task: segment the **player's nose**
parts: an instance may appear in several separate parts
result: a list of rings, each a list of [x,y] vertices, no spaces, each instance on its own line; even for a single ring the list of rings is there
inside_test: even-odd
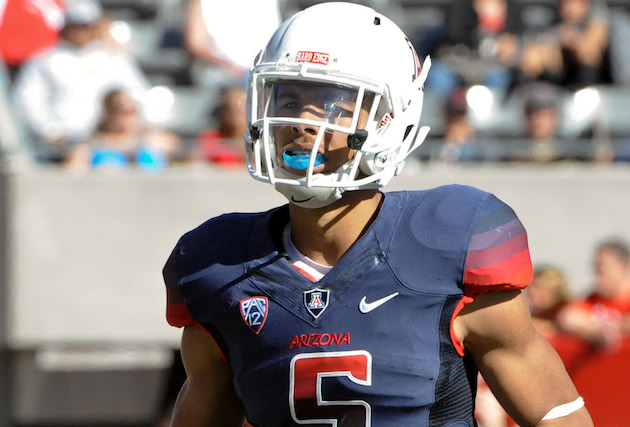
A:
[[[324,116],[324,112],[312,105],[306,105],[300,112],[296,118],[307,121],[321,121]],[[291,125],[292,132],[297,133],[304,133],[316,135],[318,131],[319,127],[311,123],[295,123]]]

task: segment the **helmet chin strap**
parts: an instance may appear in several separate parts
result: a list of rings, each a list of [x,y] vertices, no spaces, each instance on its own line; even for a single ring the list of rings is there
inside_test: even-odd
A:
[[[304,185],[294,185],[277,182],[274,185],[275,189],[286,197],[289,202],[301,207],[312,209],[322,208],[331,204],[342,198],[342,195],[345,190],[344,188],[322,187],[307,187]],[[279,178],[294,179],[299,180],[305,178],[294,174],[281,167],[276,167],[274,171],[275,176]]]

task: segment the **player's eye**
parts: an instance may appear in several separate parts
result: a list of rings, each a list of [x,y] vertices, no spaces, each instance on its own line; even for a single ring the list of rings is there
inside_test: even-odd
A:
[[[294,113],[302,108],[301,104],[298,101],[294,100],[281,100],[278,104],[278,108],[277,106],[278,112],[282,115],[287,115],[290,113]]]

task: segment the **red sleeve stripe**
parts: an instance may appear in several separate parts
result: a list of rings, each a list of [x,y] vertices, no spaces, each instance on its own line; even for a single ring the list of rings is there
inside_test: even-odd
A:
[[[478,268],[467,269],[464,274],[464,281],[467,289],[474,288],[477,286],[500,286],[504,285],[510,288],[523,288],[530,284],[533,274],[533,270],[529,250],[526,249],[505,260],[490,266],[486,266]]]
[[[466,352],[465,348],[463,344],[455,332],[454,326],[454,322],[457,317],[463,308],[468,304],[474,301],[472,297],[464,295],[456,307],[453,313],[450,324],[450,333],[451,339],[455,348],[460,356],[465,356]]]
[[[182,327],[196,324],[195,320],[192,317],[186,305],[173,303],[169,301],[167,304],[166,315],[167,321],[171,326],[178,327]]]
[[[522,233],[498,245],[481,250],[469,252],[466,261],[466,270],[479,269],[497,264],[510,258],[528,248],[527,235],[524,231]]]

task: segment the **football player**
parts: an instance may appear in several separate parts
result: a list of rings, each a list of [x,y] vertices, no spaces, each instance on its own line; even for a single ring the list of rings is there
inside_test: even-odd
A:
[[[521,425],[591,426],[592,422],[558,355],[534,329],[521,291],[533,277],[526,232],[513,210],[493,195],[471,187],[452,185],[423,191],[383,192],[379,190],[400,172],[406,157],[423,141],[429,129],[419,126],[423,96],[423,84],[430,67],[429,58],[421,65],[409,40],[391,20],[367,7],[348,3],[321,3],[301,11],[283,23],[256,59],[250,75],[247,146],[249,172],[255,179],[272,184],[290,203],[267,212],[227,214],[210,220],[181,237],[164,269],[168,294],[167,317],[170,324],[183,328],[181,351],[188,377],[179,395],[172,420],[173,426],[288,426],[308,424],[318,426],[472,426],[477,373],[481,373],[510,416]]]

